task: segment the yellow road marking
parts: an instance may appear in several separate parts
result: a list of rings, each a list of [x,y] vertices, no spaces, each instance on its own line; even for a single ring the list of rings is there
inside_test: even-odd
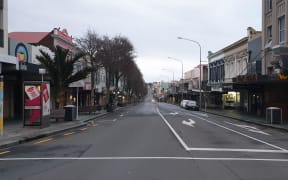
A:
[[[50,139],[45,139],[41,141],[39,141],[35,143],[34,144],[34,145],[43,143],[53,140],[53,138],[48,138]]]
[[[84,131],[88,129],[89,128],[83,128],[79,130]]]
[[[4,155],[5,154],[10,153],[10,151],[3,151],[5,152],[0,152],[0,155]]]
[[[68,132],[70,133],[65,133],[64,136],[66,136],[74,134],[76,132]]]
[[[91,125],[94,127],[98,126],[98,124],[93,124],[95,125]]]

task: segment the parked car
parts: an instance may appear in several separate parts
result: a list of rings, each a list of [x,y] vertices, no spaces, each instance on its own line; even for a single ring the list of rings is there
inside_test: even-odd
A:
[[[186,105],[188,100],[182,100],[180,104],[180,108],[181,107],[186,109]]]
[[[198,106],[196,101],[190,100],[182,100],[180,104],[181,107],[185,109],[194,110],[199,110],[199,106]]]

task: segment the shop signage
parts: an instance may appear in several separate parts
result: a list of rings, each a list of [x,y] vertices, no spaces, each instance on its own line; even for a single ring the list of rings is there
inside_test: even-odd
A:
[[[226,90],[232,90],[233,88],[233,84],[226,84],[228,85],[223,85],[223,89]]]

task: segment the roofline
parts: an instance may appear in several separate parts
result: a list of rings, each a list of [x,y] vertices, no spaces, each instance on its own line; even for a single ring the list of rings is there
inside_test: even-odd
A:
[[[235,46],[236,46],[246,41],[248,42],[248,37],[245,37],[227,46],[216,52],[211,54],[210,57],[208,54],[208,59],[210,59],[222,53],[224,53]]]

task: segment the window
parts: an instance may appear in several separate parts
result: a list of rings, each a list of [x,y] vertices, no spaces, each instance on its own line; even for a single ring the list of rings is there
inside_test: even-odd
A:
[[[268,10],[272,10],[272,0],[268,0]]]
[[[280,17],[278,21],[279,25],[279,42],[283,42],[285,39],[285,16],[281,16],[283,17]]]
[[[268,41],[272,40],[272,26],[268,26],[267,29],[267,37]]]

